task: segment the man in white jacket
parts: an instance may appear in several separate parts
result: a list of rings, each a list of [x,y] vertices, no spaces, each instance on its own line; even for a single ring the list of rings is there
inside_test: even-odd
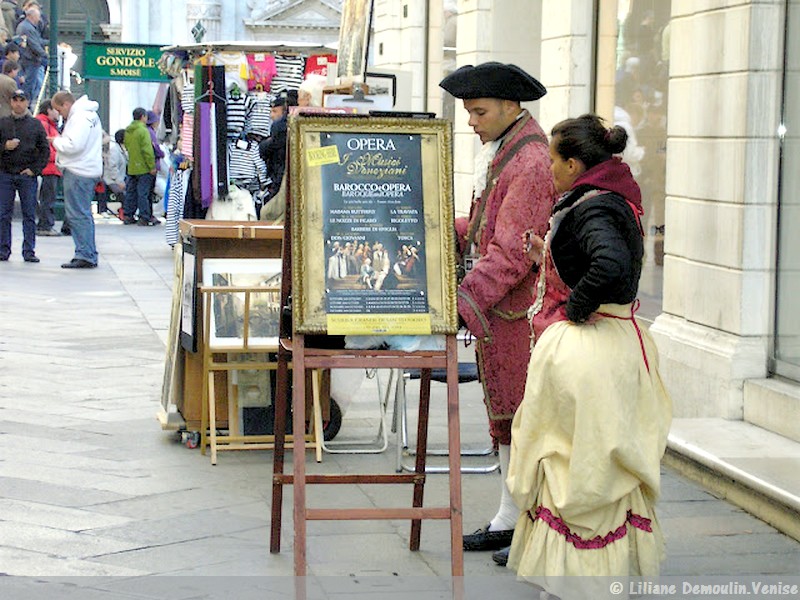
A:
[[[98,260],[95,239],[94,221],[91,209],[95,186],[100,179],[103,171],[102,152],[102,126],[97,113],[99,105],[84,95],[76,100],[70,92],[58,91],[51,100],[52,107],[66,120],[61,135],[52,141],[57,153],[57,163],[63,174],[65,212],[71,227],[76,256],[69,262],[62,264],[62,268],[71,269],[96,268]]]

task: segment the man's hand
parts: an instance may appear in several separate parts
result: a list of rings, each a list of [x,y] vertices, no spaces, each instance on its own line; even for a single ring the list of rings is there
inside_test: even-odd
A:
[[[150,171],[151,176],[152,175],[156,175],[157,174],[157,170],[155,168]]]
[[[5,149],[9,151],[13,151],[14,150],[19,146],[20,142],[21,141],[17,138],[13,138],[8,140],[5,142]]]
[[[26,168],[21,171],[20,172],[21,175],[31,176],[35,176],[34,175],[33,171],[29,168]]]

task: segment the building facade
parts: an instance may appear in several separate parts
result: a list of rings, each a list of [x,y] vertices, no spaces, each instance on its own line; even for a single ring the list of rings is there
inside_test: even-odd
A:
[[[192,31],[199,23],[205,31],[202,42],[245,41],[297,44],[335,45],[338,39],[342,0],[174,0],[170,1],[94,0],[55,0],[57,6],[59,42],[68,42],[80,59],[73,69],[78,73],[82,72],[81,49],[83,40],[90,34],[92,40],[166,46],[194,43]],[[156,94],[157,84],[120,82],[82,84],[73,77],[73,87],[78,94],[87,91],[92,97],[100,100],[105,125],[111,132],[130,123],[132,110],[138,106],[151,107]],[[51,3],[45,2],[43,6],[44,13],[50,13]]]
[[[648,202],[647,233],[648,277],[656,277],[661,303],[650,329],[660,348],[662,373],[673,397],[676,417],[715,417],[743,419],[800,442],[800,320],[794,305],[800,283],[798,274],[800,213],[795,195],[800,175],[800,148],[797,125],[800,120],[799,68],[800,0],[457,0],[408,0],[403,3],[375,0],[373,59],[376,64],[413,72],[415,109],[454,115],[456,137],[455,178],[457,209],[465,213],[470,203],[473,155],[478,147],[459,102],[442,97],[437,81],[456,66],[492,60],[517,63],[538,77],[549,89],[547,96],[529,108],[547,131],[559,120],[593,111],[632,130],[638,140],[625,151]]]

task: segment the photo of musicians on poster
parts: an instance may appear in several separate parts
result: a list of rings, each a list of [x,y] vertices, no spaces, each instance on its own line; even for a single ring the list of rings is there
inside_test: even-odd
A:
[[[428,311],[425,239],[420,134],[336,133],[321,133],[321,147],[335,146],[336,163],[330,162],[321,167],[323,197],[323,232],[327,309],[329,313],[424,313]]]

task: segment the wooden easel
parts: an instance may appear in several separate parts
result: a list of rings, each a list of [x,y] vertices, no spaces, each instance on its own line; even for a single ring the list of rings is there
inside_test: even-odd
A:
[[[275,436],[270,553],[280,553],[283,485],[293,485],[294,559],[294,574],[302,583],[307,571],[306,546],[306,523],[310,520],[411,520],[410,551],[419,550],[422,519],[450,519],[451,547],[451,571],[453,577],[463,577],[462,512],[460,468],[460,429],[458,395],[458,363],[456,336],[448,334],[445,351],[333,350],[307,346],[305,335],[294,332],[290,314],[292,270],[292,235],[291,194],[287,194],[287,206],[284,233],[282,275],[280,334],[277,361],[277,382],[275,402]],[[305,411],[311,371],[315,369],[348,368],[420,368],[421,377],[416,462],[414,473],[370,474],[305,474],[305,440],[299,435],[294,441],[293,474],[284,473],[285,425],[286,406],[290,400],[287,385],[289,360],[293,365],[292,407],[294,432],[305,426]],[[449,506],[423,507],[431,374],[433,368],[445,368],[447,375],[447,398],[449,466]],[[408,508],[338,508],[316,509],[306,506],[306,484],[413,484],[412,506]],[[291,183],[290,171],[286,172],[288,190]]]

